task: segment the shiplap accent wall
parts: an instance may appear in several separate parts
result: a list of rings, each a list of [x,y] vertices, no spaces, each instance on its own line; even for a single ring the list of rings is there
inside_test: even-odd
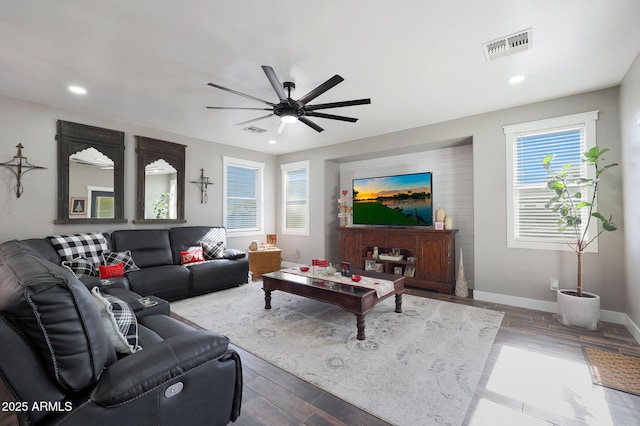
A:
[[[474,242],[473,221],[474,211],[473,188],[473,155],[472,144],[461,146],[388,157],[344,163],[340,164],[340,188],[349,190],[348,196],[351,197],[352,179],[359,178],[432,171],[432,191],[434,216],[436,209],[440,207],[446,210],[447,215],[452,217],[454,229],[458,229],[456,236],[456,278],[458,274],[460,247],[463,252],[465,276],[469,287],[473,289],[474,275]]]

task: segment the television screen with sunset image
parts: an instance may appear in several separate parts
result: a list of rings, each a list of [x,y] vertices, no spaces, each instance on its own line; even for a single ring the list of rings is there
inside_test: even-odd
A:
[[[353,225],[415,226],[433,226],[432,201],[432,173],[427,171],[422,173],[406,174],[381,177],[359,178],[353,180]]]

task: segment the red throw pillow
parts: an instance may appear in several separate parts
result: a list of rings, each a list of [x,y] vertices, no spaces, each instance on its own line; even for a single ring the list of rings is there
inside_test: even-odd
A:
[[[181,264],[184,264],[196,262],[204,262],[204,256],[202,247],[192,247],[185,251],[181,251]]]
[[[124,276],[124,263],[121,263],[113,265],[99,265],[99,278],[102,279],[107,279],[105,278]]]

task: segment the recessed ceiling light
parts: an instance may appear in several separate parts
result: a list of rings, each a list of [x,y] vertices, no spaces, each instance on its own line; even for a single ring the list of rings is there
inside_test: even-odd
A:
[[[277,142],[278,141],[272,139],[267,142],[270,144],[276,144]]]
[[[512,77],[508,81],[509,83],[514,84],[519,83],[525,80],[525,76],[520,75]]]
[[[87,93],[87,90],[82,87],[78,86],[75,86],[71,85],[73,86],[68,86],[68,90],[75,94],[83,95]]]

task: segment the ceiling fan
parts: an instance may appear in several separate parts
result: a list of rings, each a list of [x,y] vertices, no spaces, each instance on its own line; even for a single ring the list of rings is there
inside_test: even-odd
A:
[[[325,130],[307,117],[312,117],[330,119],[351,122],[357,122],[357,118],[323,113],[318,110],[358,105],[371,104],[370,98],[311,105],[307,104],[344,80],[341,76],[335,75],[328,80],[297,100],[291,99],[291,93],[295,88],[295,83],[287,81],[281,84],[272,67],[263,65],[262,68],[279,99],[277,104],[212,83],[207,85],[269,105],[269,108],[231,107],[216,107],[208,106],[207,109],[254,110],[272,111],[269,114],[236,124],[241,125],[268,118],[274,115],[280,117],[281,123],[277,133],[282,132],[284,125],[299,121],[319,132]]]

